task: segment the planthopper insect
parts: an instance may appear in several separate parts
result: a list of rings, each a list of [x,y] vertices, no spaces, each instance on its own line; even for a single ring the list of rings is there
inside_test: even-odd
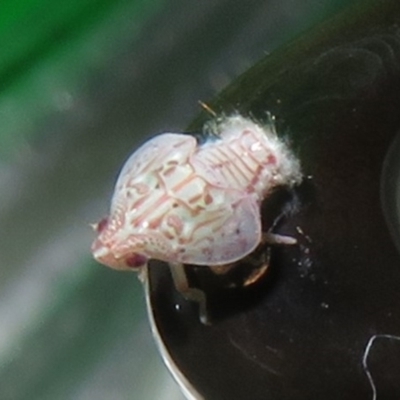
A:
[[[272,124],[262,126],[250,119],[237,115],[222,117],[205,126],[204,140],[198,141],[191,134],[164,133],[150,139],[130,156],[123,167],[117,180],[108,216],[94,226],[98,235],[92,246],[93,255],[98,262],[119,270],[134,270],[144,273],[149,259],[157,259],[169,263],[176,287],[186,298],[199,303],[201,321],[207,322],[206,295],[199,289],[190,287],[185,273],[184,264],[203,266],[219,271],[227,269],[248,255],[262,243],[268,241],[292,244],[296,242],[293,238],[262,232],[260,209],[261,204],[278,186],[293,187],[301,182],[302,176],[299,162],[284,141],[277,136]]]

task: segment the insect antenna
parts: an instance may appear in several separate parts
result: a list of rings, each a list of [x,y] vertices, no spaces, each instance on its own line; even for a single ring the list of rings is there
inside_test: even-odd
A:
[[[209,106],[205,103],[200,100],[198,102],[201,107],[207,112],[213,116],[215,118],[217,118],[217,113]]]

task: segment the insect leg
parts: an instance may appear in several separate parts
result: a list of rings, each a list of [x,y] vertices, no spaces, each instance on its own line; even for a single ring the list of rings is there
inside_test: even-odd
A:
[[[216,265],[218,266],[212,265],[209,266],[209,267],[212,272],[217,275],[223,275],[229,272],[233,268],[235,267],[235,263],[231,263],[233,264]]]
[[[293,245],[297,244],[297,240],[293,237],[284,235],[276,234],[269,232],[265,233],[263,233],[262,238],[262,243],[264,244],[277,245]]]
[[[199,315],[200,321],[204,324],[210,324],[210,322],[207,311],[207,307],[206,296],[205,292],[197,288],[190,287],[189,284],[184,264],[178,263],[170,263],[169,265],[174,284],[176,288],[187,300],[192,301],[198,303],[199,309]]]

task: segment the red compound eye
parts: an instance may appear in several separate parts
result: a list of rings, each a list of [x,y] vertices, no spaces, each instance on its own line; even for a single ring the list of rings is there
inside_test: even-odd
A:
[[[96,230],[99,234],[100,233],[104,230],[108,223],[108,218],[106,217],[102,219],[97,223]]]
[[[147,264],[148,259],[147,258],[146,256],[139,254],[132,254],[125,259],[125,262],[128,267],[134,268],[138,268],[142,267]]]

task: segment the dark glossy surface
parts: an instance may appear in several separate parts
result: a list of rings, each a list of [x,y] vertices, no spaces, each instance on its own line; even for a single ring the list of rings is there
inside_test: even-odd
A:
[[[196,305],[185,300],[174,290],[167,266],[153,265],[150,269],[151,301],[157,328],[173,360],[191,383],[207,399],[372,399],[374,392],[368,374],[375,384],[377,399],[400,399],[399,364],[400,341],[389,337],[382,337],[372,343],[366,355],[367,343],[376,335],[400,336],[399,186],[400,70],[400,3],[388,0],[337,19],[331,24],[317,29],[304,39],[267,59],[237,81],[214,102],[213,109],[228,112],[234,109],[264,119],[268,110],[276,117],[278,133],[289,138],[302,163],[306,180],[287,203],[290,211],[275,231],[297,237],[298,246],[272,248],[270,272],[258,284],[243,290],[217,289],[219,282],[207,271],[192,270],[192,281],[210,292],[209,309],[215,320],[211,327],[199,323]],[[194,130],[200,126],[204,115],[192,126]]]

